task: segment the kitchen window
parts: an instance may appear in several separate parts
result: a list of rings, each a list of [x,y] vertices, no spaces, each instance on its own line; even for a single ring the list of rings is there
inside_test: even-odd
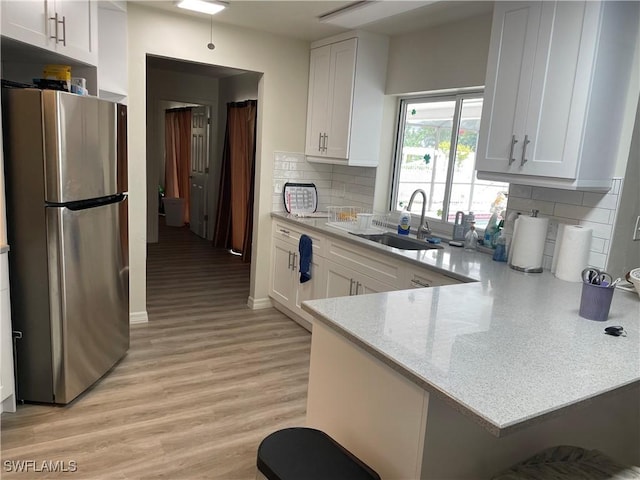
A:
[[[483,99],[481,90],[457,94],[416,96],[401,99],[391,203],[391,211],[399,211],[407,206],[412,192],[418,189],[424,190],[427,198],[426,216],[432,229],[453,223],[457,211],[474,212],[477,228],[484,228],[494,211],[500,212],[506,208],[507,183],[481,180],[476,178],[475,162]],[[422,206],[422,196],[417,195],[412,206],[412,214],[420,214]]]

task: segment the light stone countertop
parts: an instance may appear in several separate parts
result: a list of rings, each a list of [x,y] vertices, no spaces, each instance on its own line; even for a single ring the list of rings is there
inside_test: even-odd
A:
[[[511,269],[505,263],[493,262],[489,255],[447,246],[441,250],[409,252],[378,245],[325,225],[327,219],[305,219],[297,222],[319,232],[369,246],[376,250],[473,283],[308,301],[302,307],[330,327],[429,392],[437,394],[460,412],[471,417],[496,436],[501,436],[547,418],[595,397],[640,383],[640,299],[637,294],[615,290],[608,321],[599,323],[578,316],[581,284],[559,280],[547,271],[540,274],[524,274]],[[628,336],[615,337],[604,334],[604,326],[623,325]],[[285,219],[287,215],[271,214],[275,218]]]
[[[6,253],[10,251],[10,249],[9,245],[2,244],[4,245],[0,245],[0,254],[2,254]]]

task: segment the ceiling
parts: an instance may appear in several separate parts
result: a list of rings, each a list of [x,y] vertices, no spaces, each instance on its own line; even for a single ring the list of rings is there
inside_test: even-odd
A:
[[[322,22],[317,17],[356,2],[339,0],[327,1],[230,0],[228,8],[213,17],[214,24],[218,22],[276,34],[307,41],[313,41],[350,30],[350,29]],[[418,8],[358,27],[360,29],[391,36],[407,33],[491,12],[493,8],[493,1],[443,1],[429,2],[421,1]],[[177,8],[174,1],[134,0],[142,5],[169,11],[176,15],[186,15],[209,19],[209,15],[192,12]],[[415,6],[417,0],[384,0],[401,9]]]
[[[351,1],[334,0],[326,1],[230,0],[230,6],[212,18],[214,23],[218,22],[289,37],[310,42],[350,30],[346,28],[319,21],[317,17],[355,3]],[[393,4],[401,10],[420,4],[418,8],[361,26],[360,29],[390,36],[399,35],[488,13],[493,10],[493,1],[440,1],[432,2],[413,0],[382,0]],[[247,73],[243,71],[219,66],[181,61],[160,57],[148,56],[147,64],[149,68],[220,78]],[[131,0],[142,5],[171,12],[175,15],[184,15],[209,20],[210,16],[181,9],[175,6],[176,1]]]

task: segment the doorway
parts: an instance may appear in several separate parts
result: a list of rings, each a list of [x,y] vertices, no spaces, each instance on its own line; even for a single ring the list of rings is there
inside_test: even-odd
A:
[[[147,97],[147,243],[158,243],[159,207],[158,187],[162,178],[164,161],[164,111],[168,108],[182,106],[208,109],[208,138],[201,137],[197,140],[204,151],[204,143],[209,147],[208,166],[203,158],[195,159],[190,188],[190,196],[197,200],[191,202],[189,215],[195,210],[195,218],[201,218],[203,222],[196,222],[192,227],[196,234],[212,241],[216,217],[226,118],[226,104],[258,97],[258,83],[261,77],[261,73],[184,61],[177,59],[146,55]]]

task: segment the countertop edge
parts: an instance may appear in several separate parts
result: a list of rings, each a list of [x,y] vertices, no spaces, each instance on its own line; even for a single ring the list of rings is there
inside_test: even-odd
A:
[[[2,254],[6,253],[10,251],[10,246],[8,245],[0,245],[0,254]]]
[[[453,397],[444,391],[413,372],[338,324],[330,318],[315,310],[303,301],[302,309],[313,315],[316,319],[371,355],[416,385],[437,396],[453,409],[469,418],[496,437],[501,438],[528,427],[562,415],[574,409],[580,408],[584,405],[600,398],[621,393],[629,389],[635,388],[640,384],[640,380],[633,381],[613,389],[596,393],[592,395],[558,407],[530,418],[526,418],[510,424],[500,425],[494,423],[458,399]],[[444,287],[431,287],[435,289]]]
[[[473,419],[474,421],[487,430],[494,436],[499,437],[504,435],[505,429],[493,423],[475,411],[458,400],[453,398],[445,392],[440,389],[401,365],[369,344],[342,327],[324,315],[310,307],[304,301],[301,308],[311,314],[325,325],[330,328],[386,365],[418,386],[436,395],[457,411]]]

